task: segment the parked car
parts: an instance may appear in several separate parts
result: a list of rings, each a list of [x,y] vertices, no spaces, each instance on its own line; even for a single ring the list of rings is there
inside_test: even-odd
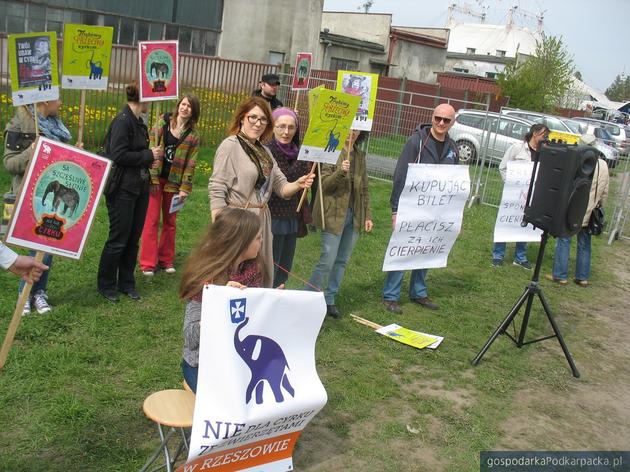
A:
[[[524,110],[502,110],[502,114],[521,118],[533,123],[540,123],[545,125],[551,131],[557,131],[565,133],[576,133],[566,124],[565,124],[561,118],[541,113]]]
[[[603,128],[610,134],[621,154],[627,154],[630,150],[630,134],[627,133],[627,127],[622,125],[606,121],[583,117],[577,117],[574,119],[598,126]]]
[[[581,135],[585,134],[587,127],[586,123],[574,119],[568,118],[561,118],[561,120],[564,124],[570,128],[573,133]]]
[[[456,115],[455,122],[449,132],[449,136],[456,141],[458,147],[460,162],[465,163],[475,162],[479,157],[483,157],[491,164],[499,164],[508,146],[523,140],[532,123],[516,117],[510,117],[491,112],[461,109]],[[486,156],[481,156],[481,152],[487,150]]]
[[[607,162],[609,168],[613,168],[618,165],[620,153],[616,146],[616,142],[612,138],[606,129],[603,128],[591,123],[587,123],[587,127],[584,134],[591,134],[595,136],[596,140],[594,145],[603,155],[604,160]]]

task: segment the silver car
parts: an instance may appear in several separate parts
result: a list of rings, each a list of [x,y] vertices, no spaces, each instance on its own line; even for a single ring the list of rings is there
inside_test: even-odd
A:
[[[630,135],[627,134],[627,130],[625,126],[618,124],[605,121],[582,117],[577,117],[574,119],[584,122],[603,128],[610,134],[621,154],[627,154],[630,150]]]
[[[515,117],[511,117],[492,112],[487,113],[483,111],[461,109],[456,115],[455,122],[449,131],[449,136],[457,143],[460,162],[465,163],[475,162],[478,158],[484,158],[489,164],[499,164],[506,150],[513,144],[522,141],[525,135],[529,130],[532,123]]]

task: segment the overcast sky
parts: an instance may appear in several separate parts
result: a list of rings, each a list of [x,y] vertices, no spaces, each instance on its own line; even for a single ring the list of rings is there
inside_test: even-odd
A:
[[[630,75],[630,27],[628,23],[630,16],[630,0],[468,0],[468,5],[471,9],[481,11],[480,3],[488,7],[486,23],[493,24],[506,24],[508,9],[515,4],[519,10],[537,14],[544,10],[544,25],[543,29],[546,34],[561,37],[569,52],[573,57],[576,69],[581,72],[584,82],[604,92],[617,76],[623,72]],[[460,0],[374,0],[370,13],[391,13],[393,26],[421,26],[444,27],[446,23],[448,6],[454,3],[464,7],[465,2]],[[359,11],[359,7],[366,0],[325,0],[324,11]],[[514,23],[532,29],[536,29],[536,20],[515,14]],[[455,17],[459,22],[473,23],[480,22],[477,18],[455,13]]]

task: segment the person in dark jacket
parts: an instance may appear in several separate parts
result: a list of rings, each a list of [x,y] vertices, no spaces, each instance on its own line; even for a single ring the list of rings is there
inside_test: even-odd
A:
[[[268,204],[271,215],[271,226],[273,237],[273,262],[282,268],[274,267],[274,276],[273,287],[277,287],[287,282],[288,276],[287,271],[291,270],[296,246],[298,230],[298,215],[296,211],[302,193],[298,192],[288,200],[272,195]],[[280,169],[289,181],[294,181],[308,173],[308,162],[297,160],[299,149],[299,130],[297,116],[292,110],[283,107],[275,110],[272,114],[274,125],[274,134],[268,146]]]
[[[434,110],[432,116],[432,125],[419,125],[406,143],[396,165],[390,202],[392,213],[392,227],[395,228],[399,199],[405,184],[409,163],[438,164],[454,165],[459,163],[457,144],[448,135],[448,131],[454,123],[455,111],[450,104],[440,104]],[[399,304],[400,294],[404,271],[391,271],[387,273],[383,292],[384,306],[389,311],[399,314],[402,310]],[[411,278],[409,292],[410,300],[426,308],[435,310],[439,307],[429,298],[425,279],[428,269],[417,269],[411,271]]]
[[[279,75],[270,73],[263,75],[259,84],[259,88],[252,93],[252,96],[256,96],[264,98],[269,104],[272,110],[283,107],[283,104],[277,97],[278,86],[280,85]]]
[[[98,292],[108,300],[114,302],[118,301],[118,291],[136,300],[141,299],[136,288],[134,273],[138,251],[138,243],[143,227],[148,205],[150,182],[149,169],[161,155],[161,147],[149,148],[149,139],[147,127],[140,116],[147,111],[147,103],[140,103],[138,84],[134,81],[126,87],[128,105],[115,117],[109,128],[105,151],[114,164],[105,192],[110,225],[108,238],[103,249],[98,270],[97,282]]]

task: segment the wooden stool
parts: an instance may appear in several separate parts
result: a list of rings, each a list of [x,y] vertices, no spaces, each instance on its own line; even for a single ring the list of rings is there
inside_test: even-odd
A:
[[[156,423],[161,441],[161,443],[142,468],[141,472],[147,471],[149,466],[155,462],[162,451],[164,454],[166,470],[172,472],[174,465],[184,448],[187,452],[189,446],[184,428],[192,428],[195,394],[185,390],[162,390],[152,394],[144,400],[143,409],[146,416]],[[168,448],[168,441],[179,430],[182,436],[182,441],[179,445],[172,460]],[[171,427],[165,436],[162,426]]]

